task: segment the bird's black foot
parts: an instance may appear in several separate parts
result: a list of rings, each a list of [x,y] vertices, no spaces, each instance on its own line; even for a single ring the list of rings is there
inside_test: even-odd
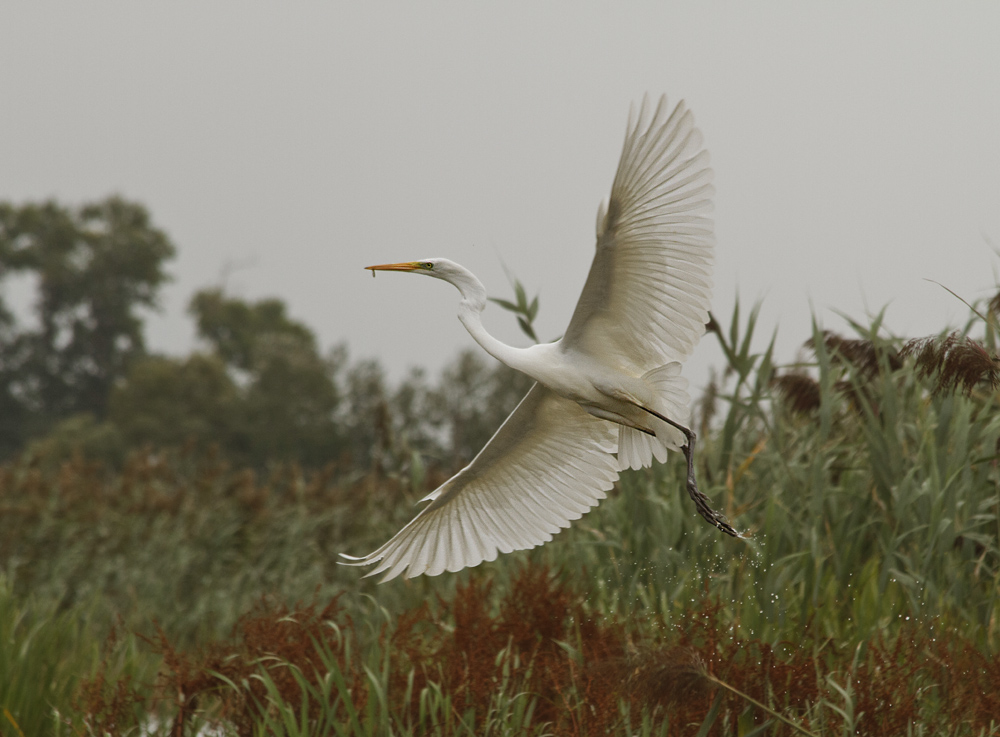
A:
[[[688,438],[688,444],[682,447],[687,461],[688,472],[686,486],[688,494],[695,504],[697,510],[704,519],[721,531],[731,536],[739,538],[743,537],[731,525],[725,515],[716,511],[711,507],[708,497],[698,489],[694,468],[692,447],[695,437],[693,432]]]
[[[690,497],[694,502],[697,510],[704,519],[721,531],[733,537],[741,538],[743,536],[733,528],[725,516],[711,507],[709,498],[698,489],[694,465],[694,448],[696,436],[693,431],[655,412],[650,412],[656,416],[682,432],[687,442],[682,448],[687,462],[687,475],[686,488]]]

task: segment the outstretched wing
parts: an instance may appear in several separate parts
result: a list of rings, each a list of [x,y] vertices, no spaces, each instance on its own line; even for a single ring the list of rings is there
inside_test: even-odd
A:
[[[425,498],[432,502],[386,544],[365,557],[349,558],[351,566],[381,562],[368,576],[384,572],[383,582],[404,573],[409,577],[455,571],[497,558],[498,553],[531,548],[551,540],[553,535],[602,500],[618,478],[618,464],[612,454],[616,449],[617,427],[611,423],[592,416],[575,403],[536,383],[492,438],[469,465]]]
[[[683,101],[668,115],[666,97],[662,97],[650,118],[645,98],[637,119],[630,118],[622,155],[609,201],[598,213],[597,250],[587,280],[562,343],[563,350],[575,350],[594,355],[617,355],[643,371],[687,358],[704,331],[710,302],[714,237],[711,220],[702,215],[712,209],[712,171],[708,166],[708,152],[702,149],[702,137]]]

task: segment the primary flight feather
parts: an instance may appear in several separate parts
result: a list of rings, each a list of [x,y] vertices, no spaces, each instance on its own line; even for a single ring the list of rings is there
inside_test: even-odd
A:
[[[368,575],[384,574],[383,581],[399,576],[436,575],[494,560],[498,554],[541,545],[604,498],[622,470],[666,460],[668,450],[682,450],[687,460],[687,489],[701,515],[725,533],[740,536],[697,488],[693,462],[694,433],[689,430],[689,398],[679,369],[704,332],[710,302],[714,238],[711,219],[712,174],[699,132],[683,102],[670,111],[664,96],[651,112],[645,98],[637,116],[630,115],[624,147],[609,200],[598,212],[596,252],[584,288],[563,339],[520,349],[503,344],[484,330],[480,316],[488,301],[484,286],[469,270],[444,258],[371,266],[367,269],[423,274],[450,282],[460,291],[459,318],[476,341],[495,358],[533,378],[537,382],[471,463],[426,497],[427,506],[387,543],[364,557],[343,556],[350,565],[378,564]]]

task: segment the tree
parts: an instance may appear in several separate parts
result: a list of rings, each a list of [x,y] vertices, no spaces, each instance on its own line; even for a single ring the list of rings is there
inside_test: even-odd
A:
[[[343,387],[345,401],[338,418],[346,434],[345,450],[349,461],[355,468],[364,469],[375,467],[385,468],[391,460],[390,455],[395,448],[396,442],[384,371],[376,360],[362,360],[347,367],[346,349],[339,356],[339,363],[343,370]]]
[[[229,443],[237,420],[239,396],[237,387],[226,371],[225,365],[217,356],[194,353],[184,359],[153,356],[134,362],[125,380],[114,389],[110,398],[108,418],[120,431],[127,447],[133,448],[145,445],[156,447],[178,446],[188,442],[195,442],[202,446],[217,442],[221,447]]]
[[[26,436],[26,431],[29,421],[29,409],[19,396],[21,378],[18,374],[18,368],[24,363],[23,344],[18,340],[13,315],[5,307],[2,290],[0,292],[0,459],[7,457],[22,446]],[[5,273],[3,253],[0,253],[0,287]]]
[[[444,368],[440,386],[435,393],[432,404],[436,409],[436,421],[447,428],[454,464],[464,464],[471,460],[492,436],[534,383],[524,374],[497,362],[487,363],[487,359],[479,351],[470,348],[462,351],[457,358]]]
[[[212,346],[226,364],[242,371],[252,371],[261,341],[273,335],[283,335],[295,341],[304,348],[316,352],[315,336],[307,326],[289,318],[286,314],[286,305],[280,300],[271,298],[252,303],[228,296],[219,288],[200,290],[192,299],[189,305],[189,312],[195,318],[198,335]]]
[[[158,288],[168,279],[163,264],[176,253],[165,233],[153,226],[145,207],[116,196],[74,209],[51,202],[18,206],[0,202],[0,282],[10,274],[29,273],[37,277],[37,296],[34,306],[37,328],[18,327],[6,305],[0,300],[0,429],[0,454],[9,454],[31,436],[44,433],[60,419],[86,412],[102,420],[114,382],[124,377],[129,363],[145,351],[140,311],[157,307]]]
[[[317,354],[311,333],[308,341],[289,332],[261,334],[255,341],[250,368],[252,379],[246,389],[244,404],[245,421],[244,426],[252,463],[259,464],[262,459],[294,460],[306,465],[320,466],[334,459],[339,441],[339,435],[334,416],[339,400],[330,364]]]
[[[195,318],[199,337],[209,344],[240,390],[239,402],[234,411],[232,431],[227,440],[229,454],[236,459],[256,466],[272,460],[293,460],[309,465],[320,465],[334,457],[340,439],[334,416],[340,399],[333,377],[335,365],[319,355],[314,334],[307,326],[288,317],[285,304],[277,299],[265,299],[253,303],[226,295],[219,288],[199,291],[191,300],[189,310]]]
[[[438,392],[428,384],[425,370],[421,368],[411,368],[408,374],[393,393],[390,402],[393,419],[393,434],[401,456],[410,456],[414,452],[433,458],[439,466],[443,460],[450,466],[451,459],[442,442],[445,435],[441,432],[442,420],[441,413],[437,411],[436,404],[439,400]]]

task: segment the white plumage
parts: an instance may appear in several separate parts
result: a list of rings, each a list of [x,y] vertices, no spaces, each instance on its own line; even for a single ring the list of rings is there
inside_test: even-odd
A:
[[[430,503],[394,537],[377,550],[361,558],[345,557],[350,565],[378,564],[368,575],[384,573],[383,581],[399,576],[434,575],[494,560],[498,554],[539,546],[603,499],[622,469],[644,467],[667,458],[667,450],[684,450],[688,465],[687,489],[702,516],[726,533],[738,536],[722,515],[713,511],[695,483],[686,380],[680,376],[680,363],[691,354],[708,320],[714,240],[711,219],[712,173],[692,116],[681,101],[669,114],[664,96],[651,115],[645,99],[636,118],[631,113],[624,148],[609,200],[598,212],[596,255],[565,336],[557,342],[518,349],[501,343],[486,332],[479,317],[486,304],[486,289],[471,272],[444,258],[366,267],[423,274],[448,281],[460,290],[459,318],[484,349],[499,360],[538,381],[474,460],[423,500]]]

